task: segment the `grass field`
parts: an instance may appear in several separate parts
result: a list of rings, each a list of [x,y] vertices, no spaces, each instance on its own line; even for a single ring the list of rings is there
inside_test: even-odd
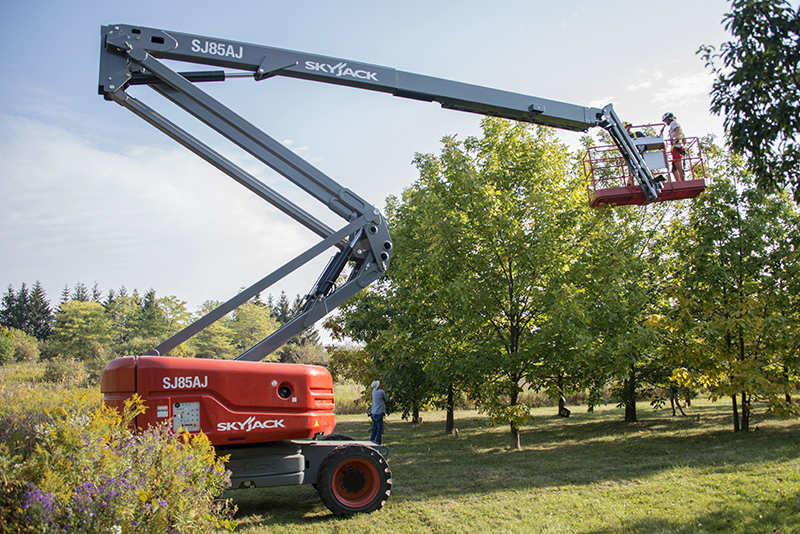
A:
[[[486,418],[473,411],[457,412],[458,439],[444,434],[444,413],[425,412],[423,425],[416,426],[393,415],[388,417],[386,437],[394,484],[391,498],[382,511],[340,520],[328,512],[311,486],[230,491],[225,493],[239,506],[237,533],[341,532],[346,533],[486,532],[607,533],[800,533],[800,422],[765,417],[758,406],[749,433],[732,433],[728,404],[696,401],[684,417],[672,417],[669,410],[654,412],[645,403],[639,406],[640,423],[621,423],[622,411],[604,406],[591,414],[576,408],[568,420],[554,416],[555,407],[534,409],[535,419],[522,430],[523,451],[510,451],[507,427],[490,427]],[[369,433],[367,416],[339,416],[336,432],[367,440]]]

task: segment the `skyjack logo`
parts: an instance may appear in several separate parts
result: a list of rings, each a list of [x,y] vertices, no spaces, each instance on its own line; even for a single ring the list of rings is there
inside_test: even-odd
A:
[[[271,420],[257,421],[254,415],[243,422],[225,422],[217,424],[217,431],[223,432],[230,431],[242,431],[249,432],[254,429],[262,429],[285,428],[283,419],[279,420]]]
[[[347,67],[347,63],[343,62],[333,65],[309,61],[305,61],[305,69],[313,71],[320,71],[329,74],[333,74],[338,77],[347,76],[359,79],[370,80],[378,83],[377,73],[364,70],[354,70],[351,68]]]

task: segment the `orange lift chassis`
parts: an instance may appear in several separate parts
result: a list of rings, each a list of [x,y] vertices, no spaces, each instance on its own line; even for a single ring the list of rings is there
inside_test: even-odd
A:
[[[610,104],[602,109],[576,105],[410,73],[374,65],[228,40],[131,25],[102,26],[98,93],[128,109],[319,236],[321,241],[144,355],[119,358],[107,365],[101,386],[106,404],[119,406],[135,393],[143,398],[148,410],[137,418],[138,427],[166,423],[176,430],[205,433],[221,454],[229,454],[233,488],[312,484],[329,510],[341,516],[380,509],[389,497],[392,485],[386,447],[331,433],[335,427],[333,385],[330,374],[322,367],[260,362],[263,358],[385,274],[394,250],[382,212],[326,175],[200,89],[197,84],[247,76],[259,81],[281,76],[349,86],[442,105],[447,108],[578,131],[600,126],[608,131],[644,202],[658,202],[661,188]],[[298,315],[232,361],[165,357],[171,350],[317,256],[338,248],[306,298]],[[298,186],[344,220],[342,228],[334,230],[219,153],[127,92],[133,85],[146,85]],[[161,59],[233,69],[175,72]],[[346,269],[345,281],[336,286]]]

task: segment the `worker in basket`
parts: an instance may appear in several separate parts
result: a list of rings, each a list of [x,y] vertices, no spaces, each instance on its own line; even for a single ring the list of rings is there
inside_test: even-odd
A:
[[[685,136],[681,126],[680,126],[672,112],[667,112],[662,117],[662,121],[670,128],[668,133],[672,146],[672,171],[675,181],[684,181],[684,177],[683,158],[686,152],[684,146],[684,142]]]

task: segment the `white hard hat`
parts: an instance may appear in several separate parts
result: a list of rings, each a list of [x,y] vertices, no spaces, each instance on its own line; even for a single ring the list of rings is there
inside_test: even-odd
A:
[[[375,380],[377,381],[372,382],[371,386],[373,390],[377,389],[380,385],[380,381],[379,381]]]
[[[670,112],[666,112],[662,117],[662,122],[666,121],[669,118],[675,119],[675,116]]]

